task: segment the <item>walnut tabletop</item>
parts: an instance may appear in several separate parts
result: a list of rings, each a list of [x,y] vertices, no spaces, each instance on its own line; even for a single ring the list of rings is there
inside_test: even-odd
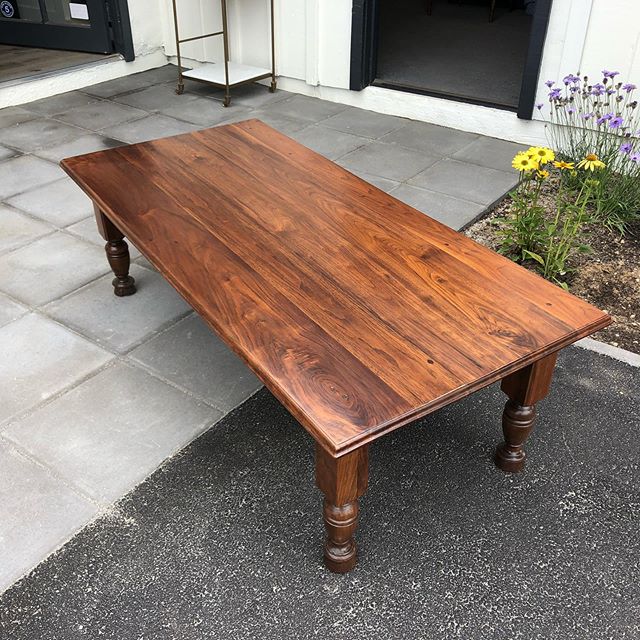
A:
[[[366,485],[366,445],[386,433],[501,379],[513,405],[507,430],[521,428],[533,415],[519,415],[547,392],[557,350],[610,324],[610,316],[387,194],[257,120],[248,121],[66,159],[60,164],[96,204],[98,225],[107,243],[107,254],[116,275],[115,293],[125,296],[136,289],[128,273],[128,255],[123,237],[127,236],[312,435],[318,444],[317,463],[318,484],[334,507],[354,503]],[[334,557],[333,570],[348,570],[356,559],[352,539],[339,541],[327,524]],[[501,467],[517,471],[525,459],[521,444],[505,436]]]

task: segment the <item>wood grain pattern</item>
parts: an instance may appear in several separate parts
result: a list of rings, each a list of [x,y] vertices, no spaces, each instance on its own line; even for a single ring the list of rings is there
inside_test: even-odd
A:
[[[506,376],[611,323],[608,315],[400,202],[257,120],[249,121],[67,159],[61,165],[98,206],[172,284],[333,457],[343,455],[396,428]]]

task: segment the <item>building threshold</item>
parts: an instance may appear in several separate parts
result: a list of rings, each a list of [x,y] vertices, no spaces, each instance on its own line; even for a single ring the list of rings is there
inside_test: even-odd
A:
[[[3,81],[0,73],[0,108],[22,104],[75,90],[135,73],[166,65],[167,57],[160,48],[148,54],[137,57],[134,61],[126,62],[120,54],[103,55],[96,59],[81,62],[77,59],[68,65],[53,69],[48,69]]]

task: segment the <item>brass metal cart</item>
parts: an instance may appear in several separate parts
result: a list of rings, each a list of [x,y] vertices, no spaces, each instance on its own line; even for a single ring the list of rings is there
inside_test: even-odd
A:
[[[230,87],[253,82],[271,77],[270,92],[274,92],[276,88],[275,61],[274,16],[274,0],[269,0],[270,6],[271,64],[271,69],[240,64],[230,61],[229,56],[228,24],[227,15],[227,0],[221,0],[222,24],[222,29],[219,31],[182,39],[179,35],[178,13],[177,6],[178,0],[172,0],[178,69],[178,81],[176,89],[176,94],[182,94],[184,90],[184,78],[206,83],[225,89],[224,106],[228,107],[231,102]],[[216,63],[205,63],[194,69],[183,71],[180,46],[184,43],[216,36],[223,36],[224,64]]]

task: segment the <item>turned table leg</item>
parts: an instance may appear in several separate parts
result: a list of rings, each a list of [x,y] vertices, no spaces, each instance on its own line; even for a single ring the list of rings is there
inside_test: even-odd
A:
[[[124,240],[124,236],[117,228],[98,208],[94,206],[96,220],[99,232],[106,241],[105,250],[109,263],[116,277],[112,281],[115,296],[126,296],[131,295],[136,292],[135,282],[134,278],[129,275],[130,257],[127,243]]]
[[[327,568],[333,573],[346,573],[354,567],[357,555],[354,537],[358,516],[358,498],[366,491],[368,479],[368,445],[364,446],[339,458],[334,458],[316,443],[316,484],[324,495],[323,513],[326,532],[324,551],[324,561]]]
[[[535,404],[547,395],[550,387],[553,372],[558,353],[554,353],[502,379],[501,388],[509,398],[505,406],[502,418],[502,427],[505,441],[499,445],[495,454],[495,463],[502,470],[506,472],[518,472],[523,470],[526,458],[523,446],[533,428],[536,414]]]

